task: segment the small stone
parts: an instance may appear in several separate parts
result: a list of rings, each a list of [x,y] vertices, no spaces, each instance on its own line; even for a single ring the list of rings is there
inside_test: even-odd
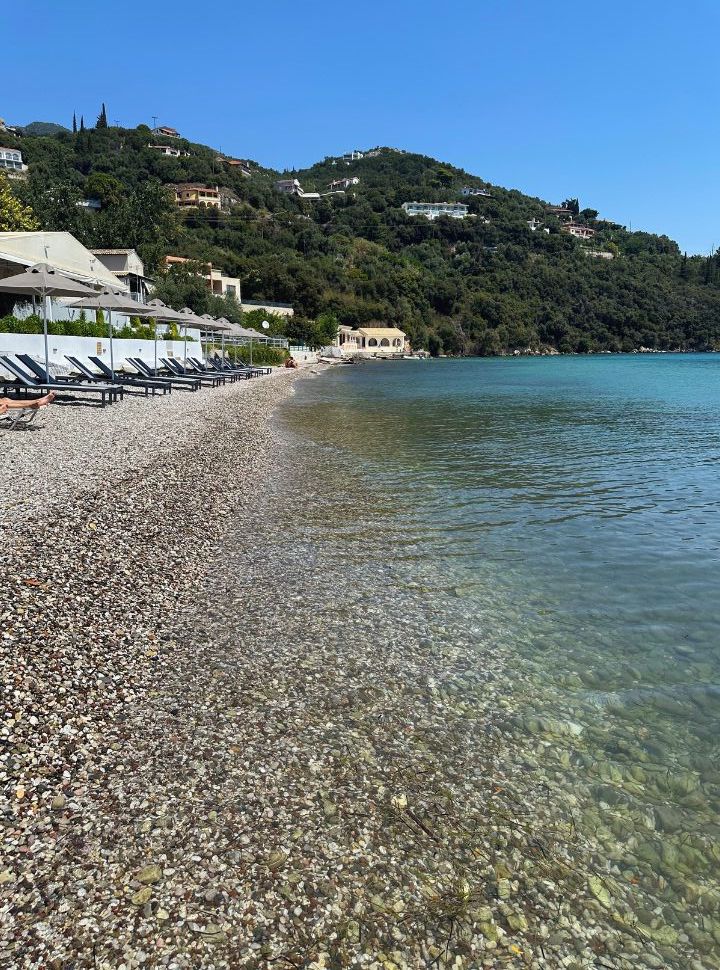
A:
[[[276,850],[269,855],[267,862],[267,867],[272,871],[276,871],[284,865],[288,858],[289,854],[286,850],[280,849],[281,850]]]
[[[51,807],[52,811],[60,811],[64,808],[66,803],[66,799],[64,795],[58,794],[52,799],[51,803]]]
[[[140,883],[147,885],[159,882],[163,876],[162,870],[157,864],[152,864],[143,868],[135,877]]]
[[[132,905],[139,907],[143,906],[151,900],[152,896],[152,889],[149,887],[144,887],[136,892],[131,898]]]
[[[200,931],[203,938],[208,942],[213,944],[225,942],[227,936],[220,926],[211,923],[206,925],[206,927]]]

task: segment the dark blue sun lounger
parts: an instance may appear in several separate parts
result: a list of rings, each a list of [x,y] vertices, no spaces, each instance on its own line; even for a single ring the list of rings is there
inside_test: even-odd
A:
[[[248,379],[252,376],[248,368],[234,368],[231,370],[222,370],[210,360],[203,361],[193,357],[188,359],[201,371],[210,374],[217,374],[221,373],[226,375],[234,381],[241,379]]]
[[[181,377],[192,377],[198,379],[205,386],[217,387],[220,384],[225,384],[226,380],[225,375],[219,374],[214,375],[206,374],[201,374],[193,369],[186,369],[177,361],[167,358],[162,358],[161,361],[170,371]]]
[[[189,377],[177,377],[173,371],[169,373],[164,369],[156,369],[151,367],[140,358],[136,357],[130,357],[126,359],[141,375],[167,384],[172,387],[188,390],[195,391],[199,390],[203,383],[197,378]]]
[[[161,391],[163,394],[170,393],[172,389],[170,385],[157,380],[147,379],[113,371],[106,363],[96,356],[90,356],[88,359],[99,369],[104,377],[111,379],[114,372],[115,380],[127,387],[136,387],[144,390],[146,398],[150,391],[154,396],[157,391]],[[83,366],[77,358],[66,355],[67,359],[75,366],[79,369]]]
[[[8,355],[0,355],[0,365],[6,370],[10,372],[15,379],[13,383],[1,380],[5,394],[10,389],[27,393],[31,390],[41,392],[53,391],[61,395],[65,394],[69,395],[94,393],[100,396],[101,406],[105,407],[108,400],[112,403],[117,400],[118,396],[122,396],[122,387],[118,385],[102,384],[81,384],[76,382],[60,381],[53,378],[46,380],[41,379],[39,375],[35,376],[34,368],[29,372],[22,366],[19,360],[15,360]],[[44,376],[46,371],[33,360],[33,362]]]

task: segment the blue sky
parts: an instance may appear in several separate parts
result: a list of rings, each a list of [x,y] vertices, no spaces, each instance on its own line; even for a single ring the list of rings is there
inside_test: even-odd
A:
[[[49,120],[70,124],[74,109],[92,124],[104,100],[110,122],[131,126],[157,118],[189,138],[274,167],[301,167],[330,154],[383,143],[425,153],[462,166],[488,180],[554,201],[572,196],[620,223],[673,236],[687,252],[705,252],[720,244],[720,198],[717,174],[720,151],[717,39],[720,34],[720,5],[714,0],[688,0],[684,5],[633,0],[585,3],[562,0],[383,0],[363,0],[359,3],[216,0],[206,5],[179,0],[127,0],[119,6],[81,0],[25,0],[0,8],[0,36],[16,39],[3,45],[4,75],[19,81],[3,87],[0,115],[10,122]]]

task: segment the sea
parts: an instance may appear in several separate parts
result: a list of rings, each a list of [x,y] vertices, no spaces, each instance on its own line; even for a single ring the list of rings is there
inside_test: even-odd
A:
[[[301,528],[335,545],[335,562],[346,562],[348,571],[392,565],[398,575],[422,577],[423,597],[455,595],[461,610],[481,624],[488,652],[496,646],[505,659],[507,692],[520,742],[526,737],[529,769],[577,798],[577,824],[593,836],[631,883],[652,880],[656,896],[674,900],[679,924],[668,927],[642,912],[639,918],[663,944],[686,932],[702,952],[717,954],[720,941],[720,543],[720,355],[660,354],[491,359],[378,361],[332,368],[316,379],[301,381],[279,419],[304,456],[310,488],[292,512]],[[328,595],[343,582],[328,577]]]

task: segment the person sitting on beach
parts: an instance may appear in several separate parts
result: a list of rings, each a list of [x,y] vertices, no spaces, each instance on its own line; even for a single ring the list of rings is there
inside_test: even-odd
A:
[[[51,404],[56,395],[53,390],[46,395],[40,398],[25,400],[5,398],[0,398],[0,415],[5,414],[8,410],[15,409],[20,409],[25,410],[36,409]]]
[[[298,366],[297,363],[292,356],[291,356],[286,359],[285,363],[285,367],[288,368],[295,368]]]

